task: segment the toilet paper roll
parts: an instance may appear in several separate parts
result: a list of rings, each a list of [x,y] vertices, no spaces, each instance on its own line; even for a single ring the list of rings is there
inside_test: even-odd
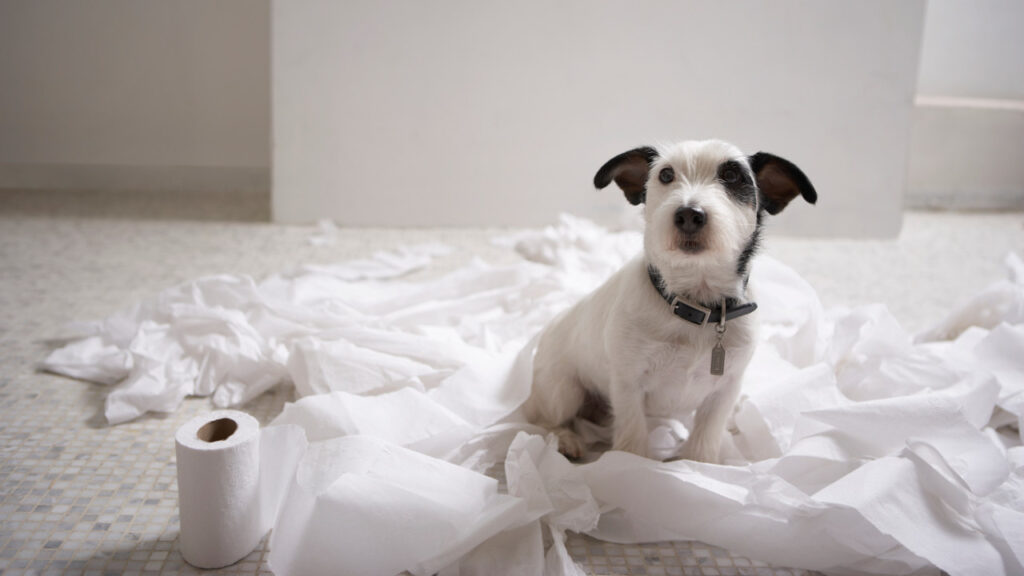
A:
[[[176,447],[180,518],[180,548],[182,556],[189,564],[201,568],[219,568],[236,562],[252,552],[271,526],[284,491],[305,448],[305,434],[295,427],[273,427],[262,431],[256,419],[242,411],[220,410],[199,416],[180,427],[176,434]]]

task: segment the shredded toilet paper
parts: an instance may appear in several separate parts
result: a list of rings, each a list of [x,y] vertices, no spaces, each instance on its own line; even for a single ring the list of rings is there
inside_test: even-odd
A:
[[[696,539],[771,563],[838,574],[1024,574],[1024,361],[1024,265],[1015,254],[1007,258],[1008,276],[917,337],[904,331],[883,305],[824,310],[813,288],[792,270],[767,256],[755,260],[751,282],[764,328],[722,450],[724,464],[652,460],[621,452],[592,450],[585,464],[568,463],[545,431],[525,423],[517,409],[529,394],[535,337],[551,318],[594,288],[642,248],[637,232],[612,233],[584,220],[563,216],[558,226],[500,239],[523,255],[521,263],[499,267],[476,261],[437,279],[411,283],[402,276],[428,265],[443,246],[410,247],[335,266],[310,266],[261,280],[223,275],[186,283],[102,321],[79,326],[83,336],[51,354],[42,366],[54,372],[111,385],[105,414],[112,425],[152,412],[171,412],[189,395],[211,396],[217,407],[237,406],[280,384],[293,384],[299,397],[273,423],[303,427],[311,445],[297,464],[271,535],[269,564],[280,575],[345,574],[582,574],[564,546],[567,530],[621,543]],[[652,454],[672,454],[686,438],[688,415],[650,421]],[[503,462],[508,490],[483,473]],[[583,434],[597,443],[609,431],[591,425]]]

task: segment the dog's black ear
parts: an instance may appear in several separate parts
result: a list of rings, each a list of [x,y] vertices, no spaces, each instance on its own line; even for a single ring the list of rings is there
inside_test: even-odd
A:
[[[755,176],[760,195],[761,207],[772,215],[778,214],[787,206],[790,201],[799,195],[813,205],[817,199],[817,192],[805,174],[795,165],[787,160],[765,152],[759,152],[749,157],[750,166]]]
[[[646,183],[651,163],[658,157],[657,151],[650,147],[640,147],[620,154],[605,163],[599,170],[594,178],[595,188],[602,189],[609,185],[612,180],[621,188],[630,204],[637,205],[645,201],[646,191]]]

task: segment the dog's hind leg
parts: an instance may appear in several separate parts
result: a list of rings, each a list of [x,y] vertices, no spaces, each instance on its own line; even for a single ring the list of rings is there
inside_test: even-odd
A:
[[[534,380],[530,396],[523,406],[524,414],[528,421],[552,431],[558,439],[560,452],[571,459],[577,459],[583,456],[584,444],[581,438],[572,428],[572,421],[583,404],[586,397],[585,390],[574,377],[563,374],[564,370],[548,370],[538,367],[534,372]]]

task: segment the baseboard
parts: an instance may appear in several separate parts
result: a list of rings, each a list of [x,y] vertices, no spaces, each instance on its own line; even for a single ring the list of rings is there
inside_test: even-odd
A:
[[[1022,210],[1024,206],[1024,101],[961,98],[919,97],[913,110],[908,173],[908,188],[904,201],[908,208],[975,210]]]
[[[78,164],[34,164],[0,163],[0,189],[39,190],[74,190],[220,192],[243,192],[266,193],[270,188],[270,168],[263,166],[157,166]]]
[[[1024,211],[1024,193],[1017,191],[1001,191],[990,190],[986,191],[978,191],[968,194],[957,192],[908,192],[904,197],[905,205],[907,209],[924,210],[979,211],[985,212],[1004,211]]]

